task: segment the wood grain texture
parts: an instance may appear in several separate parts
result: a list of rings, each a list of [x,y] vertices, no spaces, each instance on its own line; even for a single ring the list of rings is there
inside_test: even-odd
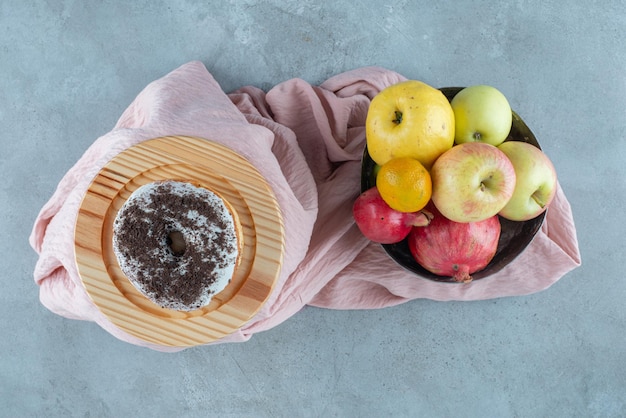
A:
[[[280,210],[271,189],[257,170],[245,159],[228,148],[206,139],[181,136],[170,136],[146,141],[119,154],[104,167],[92,182],[81,203],[75,229],[75,252],[77,267],[86,290],[95,304],[114,324],[130,334],[148,342],[162,345],[183,347],[204,344],[218,340],[238,329],[253,317],[267,300],[280,273],[284,251],[284,232]],[[121,206],[136,189],[147,183],[167,179],[189,182],[206,188],[221,196],[233,214],[238,228],[241,252],[238,266],[230,283],[223,291],[214,296],[210,304],[203,308],[189,312],[176,311],[162,308],[150,301],[133,286],[120,269],[112,248],[113,222]]]

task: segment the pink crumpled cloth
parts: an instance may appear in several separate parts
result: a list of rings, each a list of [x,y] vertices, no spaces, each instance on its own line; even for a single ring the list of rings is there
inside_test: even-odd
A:
[[[317,87],[297,78],[279,84],[266,93],[254,87],[245,87],[226,95],[201,62],[194,61],[184,65],[146,87],[123,114],[112,131],[96,140],[62,179],[53,195],[40,211],[30,237],[31,245],[39,255],[33,276],[39,286],[41,303],[51,311],[66,318],[94,321],[111,334],[123,341],[161,351],[177,351],[182,349],[151,344],[130,335],[112,324],[91,301],[82,284],[74,258],[74,227],[81,201],[91,181],[103,166],[124,149],[148,139],[171,135],[199,136],[224,144],[245,157],[262,173],[275,193],[283,215],[286,234],[284,263],[275,289],[259,312],[241,328],[216,343],[247,341],[254,333],[269,329],[283,322],[306,305],[334,309],[373,309],[387,307],[422,298],[443,301],[464,301],[530,294],[547,288],[581,263],[574,223],[570,206],[560,187],[539,234],[516,260],[497,274],[468,284],[439,283],[419,278],[396,265],[379,246],[365,239],[353,222],[351,207],[360,190],[360,161],[365,142],[364,123],[370,101],[380,90],[406,78],[397,73],[380,67],[365,67],[337,75]]]

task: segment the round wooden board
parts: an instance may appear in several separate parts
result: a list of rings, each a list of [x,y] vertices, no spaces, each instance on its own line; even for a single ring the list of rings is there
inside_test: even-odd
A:
[[[183,347],[204,344],[215,341],[237,330],[255,315],[268,298],[280,273],[284,251],[284,231],[279,207],[269,186],[259,172],[247,160],[228,148],[206,139],[181,136],[170,136],[145,141],[120,153],[103,168],[93,181],[83,199],[77,218],[75,232],[75,254],[78,270],[86,290],[95,304],[112,323],[135,337],[154,344]],[[136,189],[145,184],[166,179],[185,181],[204,187],[220,195],[234,214],[243,243],[241,256],[233,278],[227,287],[213,298],[209,306],[190,312],[186,312],[164,309],[151,302],[132,285],[121,270],[112,249],[112,224],[121,206]]]

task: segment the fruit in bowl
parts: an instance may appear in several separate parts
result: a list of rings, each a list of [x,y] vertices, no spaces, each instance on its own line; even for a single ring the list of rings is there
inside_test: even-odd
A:
[[[511,198],[499,213],[503,217],[515,221],[526,221],[536,217],[547,209],[556,194],[557,186],[557,176],[554,166],[546,154],[536,147],[528,143],[516,141],[509,141],[499,145],[498,149],[505,153],[512,163],[517,179],[513,194]]]
[[[450,102],[455,116],[455,143],[459,144],[471,142],[482,142],[496,146],[505,141],[511,129],[512,121],[512,111],[507,99],[496,87],[485,85],[473,85],[465,88],[458,92]]]
[[[394,158],[405,157],[415,158],[428,169],[438,156],[453,146],[454,140],[454,113],[448,100],[441,91],[422,82],[414,80],[408,80],[390,86],[384,89],[372,99],[368,111],[365,124],[367,145],[371,157],[377,164],[382,165]]]
[[[376,187],[371,187],[357,198],[353,206],[353,213],[356,224],[365,236],[370,240],[377,243],[386,244],[391,244],[399,242],[405,239],[411,231],[413,227],[428,225],[432,216],[429,212],[424,211],[408,212],[401,212],[392,208],[384,201]]]
[[[424,208],[431,198],[432,192],[432,182],[430,174],[418,160],[412,158],[404,157],[402,158],[395,158],[382,165],[376,177],[376,186],[384,201],[391,207],[396,210],[403,212],[415,212]]]
[[[473,280],[472,274],[485,268],[495,255],[501,231],[501,226],[497,215],[473,222],[455,222],[442,215],[435,207],[429,207],[432,218],[429,224],[419,228],[412,228],[408,236],[408,244],[410,252],[417,262],[427,270],[441,276],[451,277],[456,282],[469,282]]]
[[[528,174],[530,171],[523,168],[523,164],[514,162],[514,159],[507,155],[507,145],[502,150],[498,144],[499,156],[506,155],[509,162],[504,175],[509,179],[507,189],[508,197],[500,200],[501,208],[490,216],[482,215],[483,220],[492,218],[499,223],[499,236],[496,243],[490,242],[488,238],[483,238],[485,246],[493,245],[497,249],[485,267],[481,267],[478,262],[472,264],[470,273],[471,280],[478,280],[489,276],[499,271],[517,257],[527,246],[540,229],[552,198],[549,196],[538,204],[543,203],[543,210],[533,212],[528,209],[520,209],[523,205],[515,203],[514,196],[516,192],[528,198],[533,185],[538,185],[537,181],[529,181],[534,177],[551,180],[544,174]],[[426,230],[429,226],[421,225],[411,227],[411,232],[405,238],[395,242],[382,244],[383,248],[396,263],[420,277],[441,282],[458,283],[460,274],[455,275],[448,272],[433,272],[434,268],[422,260],[421,265],[409,246],[411,234],[416,235],[418,230],[422,228]],[[519,159],[537,161],[545,157],[533,133],[519,116],[511,110],[511,123],[508,133],[502,145],[512,142],[525,143],[539,151],[531,158],[529,153],[515,151],[516,154],[527,155]],[[376,186],[376,178],[381,166],[371,157],[369,149],[370,141],[368,141],[363,154],[361,177],[361,192]],[[436,178],[437,160],[450,150],[461,147],[462,143],[454,145],[440,153],[430,166],[426,166],[432,177],[432,199],[422,212],[427,211],[435,202],[439,193],[439,203],[448,200],[448,206],[461,206],[466,199],[462,199],[456,203],[449,203],[454,198],[439,191],[440,186]],[[518,209],[512,211],[531,213],[529,218],[514,220],[516,216],[509,215],[510,219],[505,216],[506,203]],[[458,87],[448,87],[439,89],[449,102],[464,88]],[[457,182],[457,188],[461,191],[461,185],[467,176],[453,175],[447,170],[453,182]],[[496,145],[474,140],[466,143],[466,145],[488,145],[496,149]],[[461,253],[460,247],[454,247],[455,243],[450,241],[449,250]],[[491,233],[497,229],[491,219]],[[466,218],[464,223],[477,222],[471,218]],[[511,193],[511,184],[515,185]],[[466,277],[460,281],[467,281]],[[490,236],[486,233],[483,237]],[[488,259],[483,256],[482,260]],[[489,212],[493,212],[493,207]],[[455,222],[447,218],[451,222]]]
[[[516,173],[513,165],[505,153],[493,145],[480,142],[470,142],[455,146],[440,156],[435,162],[431,171],[433,182],[433,189],[432,200],[439,211],[449,219],[458,222],[475,222],[484,220],[497,214],[503,209],[513,195],[516,183]]]

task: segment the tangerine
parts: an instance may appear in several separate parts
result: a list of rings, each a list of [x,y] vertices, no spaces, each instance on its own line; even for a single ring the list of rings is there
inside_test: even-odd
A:
[[[383,199],[391,208],[401,212],[415,212],[424,208],[431,199],[432,191],[432,183],[430,175],[428,171],[421,162],[416,159],[407,157],[403,157],[393,159],[382,165],[376,179],[376,185],[380,194]]]

